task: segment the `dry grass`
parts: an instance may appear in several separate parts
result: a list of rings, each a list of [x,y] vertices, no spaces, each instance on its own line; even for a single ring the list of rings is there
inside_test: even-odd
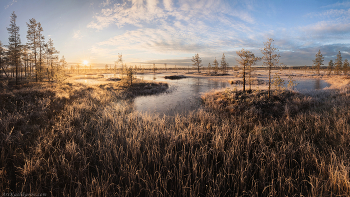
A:
[[[46,193],[52,196],[286,196],[350,196],[349,165],[350,142],[349,127],[350,117],[348,91],[330,92],[325,95],[315,95],[311,98],[288,92],[276,96],[274,100],[275,104],[267,103],[269,110],[271,105],[277,106],[275,110],[283,109],[278,117],[271,114],[255,115],[262,105],[264,92],[253,93],[250,97],[234,92],[213,93],[206,96],[207,109],[170,119],[140,114],[133,111],[126,98],[136,96],[145,85],[135,86],[129,90],[113,84],[94,86],[64,84],[55,86],[41,88],[37,86],[0,93],[1,106],[0,117],[0,192]],[[246,103],[241,107],[235,108],[231,106],[240,101]],[[153,93],[152,84],[145,87],[151,88],[142,93]]]

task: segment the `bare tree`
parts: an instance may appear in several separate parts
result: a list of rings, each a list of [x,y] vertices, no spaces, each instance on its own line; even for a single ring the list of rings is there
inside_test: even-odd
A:
[[[194,56],[193,56],[191,61],[194,63],[192,65],[198,69],[198,73],[200,73],[200,67],[202,66],[201,63],[202,61],[198,54],[198,53]]]
[[[11,16],[10,25],[9,29],[8,27],[7,29],[10,35],[9,38],[9,43],[8,47],[9,59],[13,67],[14,65],[16,72],[16,86],[18,83],[18,73],[20,65],[21,49],[21,44],[19,32],[19,28],[16,24],[16,19],[17,17],[14,11]]]
[[[277,48],[276,49],[272,43],[274,40],[271,38],[270,37],[266,43],[264,43],[265,47],[262,50],[263,57],[261,58],[264,60],[263,65],[267,66],[269,70],[269,83],[268,92],[268,96],[270,99],[271,85],[271,69],[279,63],[279,59],[280,55],[278,54],[276,54]]]
[[[317,71],[318,75],[320,74],[320,69],[321,65],[325,65],[323,64],[324,58],[320,50],[319,50],[317,54],[316,55],[315,61],[314,59],[313,61]]]
[[[342,68],[342,61],[341,52],[339,51],[337,55],[337,57],[335,61],[335,72],[338,76],[339,75]]]

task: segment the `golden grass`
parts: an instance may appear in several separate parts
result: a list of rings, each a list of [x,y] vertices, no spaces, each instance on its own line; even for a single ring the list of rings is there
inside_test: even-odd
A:
[[[349,130],[350,114],[348,108],[350,101],[346,90],[308,97],[288,92],[279,95],[267,105],[271,110],[280,111],[278,116],[255,113],[263,103],[264,91],[253,93],[251,97],[235,92],[225,92],[209,94],[203,99],[208,108],[185,115],[168,118],[141,114],[132,110],[126,98],[137,96],[142,89],[147,95],[164,89],[162,85],[140,85],[128,90],[114,84],[91,86],[65,84],[41,88],[37,86],[0,93],[0,192],[46,193],[51,196],[293,196],[350,196],[349,167],[350,139]],[[237,102],[243,102],[242,106],[231,107]]]

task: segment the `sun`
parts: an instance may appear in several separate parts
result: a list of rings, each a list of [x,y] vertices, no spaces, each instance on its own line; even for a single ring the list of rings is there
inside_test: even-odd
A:
[[[87,65],[89,62],[86,60],[84,60],[83,63],[85,65]]]

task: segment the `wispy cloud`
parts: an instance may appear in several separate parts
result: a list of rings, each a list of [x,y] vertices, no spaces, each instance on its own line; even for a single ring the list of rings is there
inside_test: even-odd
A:
[[[328,36],[346,35],[350,35],[350,23],[346,24],[340,23],[334,23],[334,21],[321,21],[317,23],[303,27],[300,29],[310,35],[317,36],[323,35]]]
[[[180,0],[176,1],[170,0],[132,0],[121,3],[116,3],[109,7],[102,9],[100,13],[95,16],[93,21],[87,26],[99,30],[101,30],[113,24],[122,29],[126,25],[134,25],[137,30],[129,30],[120,35],[117,35],[105,41],[98,43],[98,46],[112,46],[120,50],[126,50],[151,51],[159,53],[169,53],[174,52],[191,53],[200,51],[209,53],[223,47],[230,47],[234,46],[233,40],[239,41],[239,35],[243,34],[251,33],[252,29],[245,24],[251,24],[255,22],[254,18],[250,14],[239,9],[235,10],[225,1],[221,0],[217,1],[211,0]]]
[[[84,36],[82,36],[80,30],[77,30],[73,32],[73,38],[76,39],[80,39]]]
[[[311,18],[328,17],[328,18],[333,17],[344,19],[349,19],[350,17],[350,8],[348,9],[331,9],[320,12],[312,13],[307,14],[306,16]]]
[[[350,7],[350,2],[348,1],[344,1],[346,2],[339,2],[325,6],[321,7],[324,8],[338,7],[342,7],[342,8],[346,7]]]
[[[5,9],[9,8],[11,6],[15,3],[17,2],[17,0],[13,0],[9,2],[5,7]]]

